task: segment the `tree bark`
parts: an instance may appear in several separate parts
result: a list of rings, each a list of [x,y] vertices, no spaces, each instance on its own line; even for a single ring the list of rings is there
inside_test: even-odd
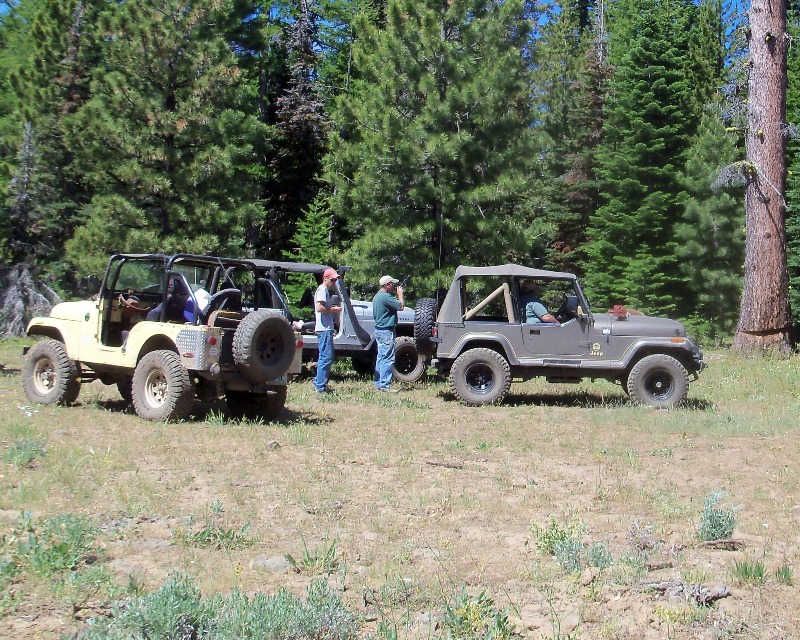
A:
[[[746,250],[743,291],[739,321],[733,348],[746,354],[762,352],[787,353],[791,348],[791,317],[788,290],[785,217],[786,151],[785,119],[786,113],[787,53],[786,0],[752,0],[750,15],[750,71],[748,85],[748,130],[746,140]]]

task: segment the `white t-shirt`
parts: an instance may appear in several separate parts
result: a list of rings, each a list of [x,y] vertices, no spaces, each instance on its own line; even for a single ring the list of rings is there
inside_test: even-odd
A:
[[[330,291],[324,283],[317,288],[314,298],[315,320],[315,332],[326,331],[330,331],[334,329],[334,318],[333,314],[323,314],[317,310],[317,303],[320,302],[326,307],[330,308]]]

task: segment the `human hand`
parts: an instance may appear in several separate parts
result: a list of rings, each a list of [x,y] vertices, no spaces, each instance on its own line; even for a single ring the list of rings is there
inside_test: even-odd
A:
[[[342,307],[340,306],[331,306],[330,309],[330,313],[341,313],[342,309]]]

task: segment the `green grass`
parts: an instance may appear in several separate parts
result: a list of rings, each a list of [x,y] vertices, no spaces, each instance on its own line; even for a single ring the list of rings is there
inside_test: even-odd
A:
[[[513,384],[507,402],[497,407],[468,408],[450,399],[446,382],[427,382],[397,396],[376,396],[369,378],[357,378],[344,369],[334,375],[335,397],[317,398],[306,380],[290,384],[286,416],[267,424],[228,421],[222,404],[206,407],[182,424],[146,424],[120,405],[115,389],[93,382],[73,408],[41,407],[33,414],[20,389],[18,349],[0,341],[0,362],[8,363],[0,381],[0,439],[5,457],[0,472],[0,637],[12,637],[13,611],[63,611],[65,636],[79,634],[83,624],[69,613],[85,602],[119,601],[114,618],[95,622],[94,637],[176,637],[183,633],[219,639],[224,628],[231,637],[248,637],[250,623],[265,639],[292,624],[299,637],[452,639],[502,637],[506,609],[523,637],[566,637],[566,633],[541,621],[560,620],[576,609],[583,616],[574,637],[638,637],[624,619],[613,636],[602,611],[604,601],[640,608],[649,619],[688,627],[676,634],[710,635],[714,631],[705,619],[661,619],[655,608],[664,601],[641,597],[643,585],[671,577],[709,585],[740,581],[719,551],[692,544],[704,510],[724,525],[717,512],[734,511],[743,537],[765,536],[762,579],[754,567],[741,584],[766,584],[751,600],[727,601],[725,615],[756,619],[765,628],[789,628],[796,601],[789,548],[800,476],[797,471],[800,360],[744,360],[718,351],[690,391],[687,407],[661,412],[631,406],[618,386],[602,381],[566,386],[535,380]],[[273,573],[252,560],[289,551],[301,572]],[[300,596],[314,577],[326,574],[345,599]],[[735,499],[748,507],[738,512],[723,499],[704,509],[704,492],[717,486],[735,487]],[[603,570],[587,587],[571,571],[590,566]],[[184,585],[159,583],[173,569],[187,576]],[[20,510],[33,512],[28,529],[11,521]],[[31,637],[47,633],[40,621],[31,620]],[[669,570],[647,568],[667,561]],[[354,633],[347,620],[361,624]]]
[[[740,561],[736,560],[730,569],[730,573],[733,578],[743,585],[758,586],[762,586],[766,581],[767,575],[767,571],[763,562],[755,560],[744,560]]]
[[[239,528],[228,526],[224,522],[222,502],[216,501],[210,504],[199,527],[195,528],[195,516],[190,516],[188,525],[184,527],[177,527],[173,532],[176,543],[182,546],[222,550],[229,550],[241,549],[255,544],[256,539],[248,535],[251,527],[248,523]]]
[[[309,549],[304,537],[301,538],[302,542],[302,552],[299,561],[289,554],[286,555],[286,559],[293,566],[305,573],[312,575],[327,575],[332,573],[339,567],[341,560],[341,555],[337,549],[337,541],[334,537],[331,541],[326,534],[320,546]]]
[[[794,583],[793,570],[791,566],[787,564],[783,564],[777,569],[775,573],[776,581],[780,584],[788,586],[793,586]]]
[[[22,468],[30,468],[34,467],[37,460],[46,456],[46,441],[43,439],[22,439],[12,442],[3,456],[3,461],[9,464]]]

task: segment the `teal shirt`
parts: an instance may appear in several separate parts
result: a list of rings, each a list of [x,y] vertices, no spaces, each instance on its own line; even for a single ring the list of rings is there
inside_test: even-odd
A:
[[[372,302],[373,306],[372,309],[376,329],[395,329],[397,325],[397,313],[401,307],[400,301],[394,296],[384,291],[379,291],[374,297]]]

